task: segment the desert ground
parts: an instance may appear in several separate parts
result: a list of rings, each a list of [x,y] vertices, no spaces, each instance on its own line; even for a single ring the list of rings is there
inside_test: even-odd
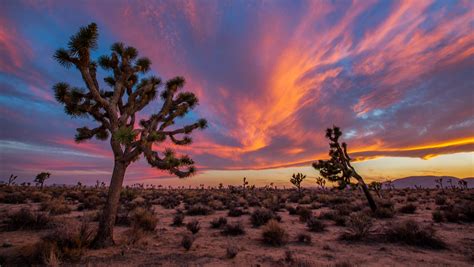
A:
[[[50,187],[10,186],[2,185],[0,189],[0,266],[26,266],[31,265],[68,266],[433,266],[474,266],[474,189],[392,189],[372,191],[379,206],[375,213],[368,208],[365,197],[359,190],[317,189],[290,190],[286,189],[240,187],[187,189],[128,187],[123,190],[114,233],[116,245],[105,249],[93,249],[89,248],[107,192],[106,187]]]

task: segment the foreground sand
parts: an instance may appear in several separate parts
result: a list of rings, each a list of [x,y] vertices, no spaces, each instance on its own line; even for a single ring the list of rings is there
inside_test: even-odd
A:
[[[341,241],[337,238],[345,231],[345,227],[336,226],[333,221],[325,220],[326,230],[320,233],[309,232],[304,223],[300,222],[298,216],[291,216],[285,208],[278,212],[282,219],[281,226],[289,232],[289,243],[281,247],[273,247],[263,244],[261,240],[262,229],[253,227],[248,214],[237,217],[227,217],[228,210],[218,210],[207,216],[186,216],[184,222],[194,219],[199,220],[201,228],[191,249],[187,252],[181,245],[182,236],[188,232],[185,226],[179,227],[171,226],[175,209],[165,209],[160,205],[152,205],[159,221],[155,231],[147,234],[134,245],[127,245],[130,236],[130,227],[117,226],[115,232],[116,247],[97,250],[87,250],[78,262],[62,263],[66,266],[76,265],[81,266],[214,266],[417,266],[474,266],[474,223],[434,223],[431,215],[437,205],[432,201],[420,201],[424,204],[418,204],[415,214],[405,214],[397,213],[394,218],[375,220],[374,233],[382,231],[384,227],[388,227],[407,219],[412,219],[424,225],[432,225],[440,238],[447,243],[447,249],[435,250],[399,244],[394,244],[370,239],[356,242]],[[0,235],[0,243],[9,244],[0,248],[0,255],[13,255],[19,248],[37,243],[49,230],[31,231],[33,230],[5,231],[1,230]],[[211,229],[209,225],[211,220],[221,216],[226,217],[229,222],[242,221],[246,232],[244,236],[223,236],[219,229]],[[82,216],[93,216],[95,211],[73,211],[68,214],[55,216],[65,221],[79,221]],[[5,215],[23,207],[38,208],[38,204],[0,204],[0,214]],[[295,241],[298,233],[306,233],[312,236],[312,245],[303,245]],[[233,260],[226,257],[226,249],[230,246],[237,246],[239,253]],[[313,214],[317,216],[331,208],[325,207],[313,210]],[[285,261],[286,251],[291,251],[294,261]],[[249,207],[250,212],[255,208]],[[96,221],[90,224],[97,225]],[[183,204],[179,207],[184,209]]]

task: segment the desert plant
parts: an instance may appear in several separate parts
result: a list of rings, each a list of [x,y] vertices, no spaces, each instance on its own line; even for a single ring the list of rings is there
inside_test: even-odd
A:
[[[316,176],[316,184],[320,186],[319,187],[322,189],[325,189],[326,181],[324,178],[318,176],[317,178]]]
[[[245,233],[244,227],[242,223],[240,222],[235,222],[233,223],[229,223],[225,224],[224,228],[222,232],[223,235],[237,236],[238,235],[244,235]]]
[[[256,208],[252,213],[250,217],[252,225],[255,227],[258,227],[267,223],[269,220],[274,219],[276,218],[275,214],[270,210],[269,209],[261,208]]]
[[[136,207],[131,213],[131,223],[133,227],[139,228],[145,231],[150,232],[154,231],[157,225],[158,221],[158,220],[155,216],[154,212],[151,210],[140,207]]]
[[[339,144],[339,138],[341,137],[342,133],[338,127],[334,126],[331,128],[327,129],[326,136],[330,141],[330,150],[329,152],[330,160],[319,160],[313,163],[312,166],[319,171],[322,176],[332,182],[338,182],[340,190],[351,184],[351,178],[355,178],[362,189],[367,199],[369,205],[373,212],[375,212],[377,208],[376,204],[362,177],[358,174],[350,163],[351,159],[348,154],[347,149],[347,144],[345,143]]]
[[[182,212],[176,212],[174,216],[173,217],[173,221],[172,226],[182,226],[183,224],[183,223],[185,216]]]
[[[42,172],[38,174],[37,174],[34,180],[35,183],[40,186],[41,189],[43,189],[45,180],[49,179],[51,175],[49,172]]]
[[[311,218],[307,220],[306,224],[309,230],[313,232],[322,232],[326,229],[326,225],[321,221],[317,218],[315,217],[311,217]]]
[[[279,223],[275,220],[270,220],[264,227],[262,230],[262,239],[265,244],[273,246],[280,246],[285,245],[288,241],[288,235],[285,229],[281,227]]]
[[[191,248],[194,241],[194,236],[187,234],[185,234],[182,239],[181,244],[186,250],[189,250]]]
[[[349,230],[341,235],[341,239],[345,240],[349,240],[353,241],[360,240],[367,237],[371,231],[373,224],[371,217],[370,217],[365,214],[360,212],[361,213],[354,213],[350,215],[348,220],[346,224]]]
[[[305,207],[299,206],[298,206],[296,211],[299,216],[299,218],[301,222],[305,222],[311,218],[313,216],[312,211],[312,210]]]
[[[6,219],[5,224],[7,230],[16,230],[20,229],[29,230],[36,230],[45,229],[49,228],[53,226],[53,221],[51,217],[47,214],[38,212],[34,212],[27,208],[23,208],[18,211],[12,213],[8,215]]]
[[[416,222],[412,220],[408,220],[403,222],[391,225],[386,229],[384,234],[387,241],[391,242],[402,243],[415,246],[436,249],[442,249],[446,247],[446,245],[436,234],[435,230],[430,226],[421,226]]]
[[[40,210],[49,212],[51,215],[55,215],[66,214],[71,212],[71,209],[63,199],[54,199],[41,203]]]
[[[200,228],[200,224],[198,220],[197,221],[196,219],[191,221],[186,224],[186,227],[193,235],[199,232]]]
[[[13,185],[15,180],[16,180],[18,176],[11,174],[8,180],[8,186],[9,186]]]
[[[298,174],[293,174],[291,179],[290,180],[290,181],[297,189],[300,194],[301,192],[301,184],[306,177],[306,175],[304,175],[301,173],[296,173]]]
[[[232,259],[236,257],[239,251],[238,247],[237,247],[233,245],[229,245],[226,249],[226,254],[227,258]]]
[[[227,223],[227,219],[224,217],[219,217],[214,219],[210,222],[211,228],[220,228],[226,225]]]
[[[308,245],[311,244],[312,240],[311,235],[305,233],[301,233],[297,235],[297,241],[300,243]]]
[[[444,217],[442,212],[438,210],[437,210],[432,213],[432,218],[434,222],[442,222],[444,221]]]
[[[209,207],[201,204],[196,204],[191,206],[187,209],[186,214],[190,216],[207,215],[211,213],[212,211]]]
[[[416,205],[412,203],[409,203],[399,208],[399,212],[407,214],[411,214],[415,213],[415,212],[417,208],[417,206]]]
[[[242,209],[238,207],[233,207],[229,209],[228,216],[233,217],[240,217],[244,213]]]
[[[57,62],[67,68],[74,66],[80,73],[87,87],[86,91],[73,87],[66,83],[58,83],[53,87],[56,100],[65,106],[65,112],[73,117],[91,116],[99,125],[91,130],[87,127],[78,128],[75,140],[81,142],[95,137],[100,140],[107,140],[110,134],[110,143],[114,158],[114,166],[108,193],[107,201],[100,219],[98,232],[94,240],[94,247],[106,247],[114,244],[113,237],[113,228],[117,211],[121,189],[127,167],[143,154],[150,165],[162,170],[166,170],[179,177],[187,177],[195,172],[194,163],[188,156],[178,157],[171,149],[166,149],[161,157],[152,147],[168,139],[176,145],[186,145],[192,143],[189,135],[196,129],[204,129],[207,124],[206,120],[202,119],[193,124],[169,131],[168,126],[174,125],[176,118],[183,117],[198,104],[198,98],[191,92],[182,92],[177,94],[178,90],[184,86],[184,79],[180,77],[173,78],[166,83],[165,89],[161,94],[163,102],[159,112],[141,120],[135,123],[138,112],[142,110],[155,99],[158,94],[158,88],[162,82],[158,77],[139,78],[150,70],[151,61],[147,58],[137,58],[138,52],[135,48],[126,46],[122,43],[114,43],[111,48],[112,52],[110,56],[100,56],[97,61],[91,59],[92,51],[97,48],[98,28],[94,22],[84,27],[80,28],[78,32],[70,38],[67,49],[58,49],[54,55]],[[106,71],[113,71],[112,75],[105,78],[105,83],[112,89],[101,88],[97,78],[97,69],[98,65]],[[184,134],[183,138],[177,137]]]

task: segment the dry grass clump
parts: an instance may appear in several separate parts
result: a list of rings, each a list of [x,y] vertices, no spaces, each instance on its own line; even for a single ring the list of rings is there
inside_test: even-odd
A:
[[[200,224],[198,220],[197,221],[196,219],[191,221],[186,224],[186,227],[193,235],[199,232],[200,228]]]
[[[244,235],[245,233],[244,227],[242,223],[240,222],[234,222],[232,223],[227,223],[224,227],[223,231],[222,232],[223,235],[237,236],[238,235]]]
[[[301,233],[297,235],[297,242],[299,243],[308,245],[311,244],[312,240],[311,235],[310,235],[306,233]]]
[[[211,214],[212,210],[207,206],[200,204],[194,204],[196,205],[189,206],[186,212],[186,214],[190,216],[207,215]]]
[[[372,218],[365,214],[361,212],[357,213],[354,213],[350,215],[346,225],[348,230],[342,234],[340,238],[343,240],[352,241],[358,241],[368,237],[372,229],[373,225]]]
[[[187,234],[185,234],[182,239],[181,241],[181,245],[188,251],[191,248],[194,241],[194,236]]]
[[[155,216],[154,212],[150,209],[146,209],[141,207],[136,207],[131,213],[130,218],[132,227],[139,228],[145,231],[150,232],[154,231],[157,225],[158,221],[158,220]]]
[[[390,227],[386,229],[384,235],[387,241],[397,243],[401,243],[414,246],[435,249],[441,249],[446,248],[446,244],[436,235],[436,231],[430,226],[422,226],[416,222],[412,220],[408,220],[403,222],[391,225]]]
[[[282,219],[272,211],[268,209],[264,208],[256,208],[252,213],[250,217],[251,222],[254,227],[258,227],[263,225],[265,224],[272,219],[278,220]]]
[[[409,203],[399,208],[399,212],[407,214],[411,214],[415,213],[415,212],[417,208],[417,206],[416,205],[412,203]]]
[[[244,213],[243,209],[239,207],[233,207],[229,209],[228,216],[231,217],[239,217],[243,215]]]
[[[236,257],[239,251],[238,247],[233,245],[229,245],[226,249],[226,257],[230,259],[232,259]]]
[[[62,199],[55,199],[41,203],[40,210],[42,211],[46,211],[53,215],[67,214],[71,212],[71,209],[66,202]]]
[[[185,217],[184,213],[180,212],[182,211],[177,211],[173,217],[172,227],[173,226],[182,226],[183,224],[184,219]]]
[[[48,214],[40,212],[34,212],[29,209],[25,207],[19,210],[8,215],[5,222],[5,226],[6,230],[14,231],[15,230],[38,230],[51,228],[53,225],[53,220]]]
[[[215,218],[210,222],[211,228],[213,228],[215,229],[224,227],[227,223],[227,219],[224,217],[218,217],[220,218]]]
[[[279,223],[275,220],[271,219],[267,223],[262,230],[262,239],[265,244],[273,246],[281,246],[285,245],[288,241],[288,235],[285,229],[281,227]]]
[[[314,216],[307,220],[306,224],[310,232],[322,232],[326,229],[326,225],[320,220]]]

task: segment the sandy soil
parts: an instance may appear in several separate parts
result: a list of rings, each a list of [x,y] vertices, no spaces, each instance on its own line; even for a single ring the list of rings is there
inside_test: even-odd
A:
[[[91,266],[299,266],[474,266],[474,225],[465,223],[433,223],[431,212],[436,208],[433,202],[423,204],[419,204],[415,214],[397,214],[394,219],[376,219],[374,232],[409,218],[421,223],[431,225],[436,229],[438,234],[448,244],[448,249],[442,250],[423,249],[412,246],[375,241],[348,242],[339,240],[339,235],[345,231],[345,227],[336,226],[332,221],[324,221],[327,226],[326,232],[318,233],[309,232],[304,223],[300,222],[298,216],[291,216],[285,209],[278,213],[282,218],[281,224],[288,232],[291,241],[283,247],[272,247],[263,244],[261,240],[261,228],[252,227],[248,214],[237,217],[227,217],[227,210],[218,211],[206,216],[186,216],[184,222],[196,219],[200,221],[201,228],[191,249],[187,252],[181,245],[181,238],[187,231],[185,226],[179,227],[170,227],[175,209],[165,209],[158,205],[153,206],[159,221],[154,233],[148,234],[133,246],[126,245],[130,227],[115,227],[116,247],[97,250],[88,250],[78,263],[68,263],[64,265]],[[16,249],[37,242],[48,230],[39,231],[0,231],[0,244],[9,244],[9,247],[0,247],[0,255],[8,255]],[[211,220],[221,216],[226,217],[228,222],[241,221],[245,227],[246,234],[241,236],[223,236],[218,229],[211,229],[209,225]],[[0,204],[0,216],[26,206],[37,208],[37,204]],[[312,236],[312,245],[303,245],[296,242],[296,236],[303,232]],[[57,216],[66,220],[77,220],[86,213],[74,211],[69,214]],[[238,255],[232,259],[226,258],[226,248],[235,245],[239,250]],[[285,261],[286,252],[290,250],[295,261],[291,263]],[[317,215],[328,208],[313,210],[313,214]]]

